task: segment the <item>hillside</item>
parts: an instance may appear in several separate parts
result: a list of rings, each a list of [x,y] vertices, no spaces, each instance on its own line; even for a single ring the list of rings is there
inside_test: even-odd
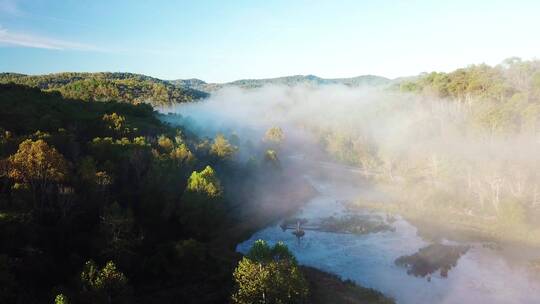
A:
[[[167,81],[145,75],[130,73],[111,73],[107,72],[89,73],[66,72],[42,75],[29,75],[14,73],[0,73],[0,84],[13,83],[38,88],[45,91],[56,91],[61,93],[63,97],[91,101],[118,101],[135,104],[142,103],[147,103],[155,106],[159,106],[192,101],[207,97],[210,93],[225,87],[238,87],[247,89],[258,88],[267,85],[276,85],[293,86],[302,85],[315,87],[325,85],[339,84],[352,87],[371,86],[386,86],[395,82],[385,77],[370,75],[365,75],[349,78],[343,78],[327,79],[312,75],[299,75],[261,79],[244,79],[226,83],[208,83],[199,79],[180,79]]]
[[[16,84],[0,84],[0,303],[65,303],[66,298],[72,303],[227,303],[234,287],[232,272],[240,257],[234,246],[256,230],[292,212],[311,196],[313,191],[302,178],[282,179],[285,168],[269,167],[263,159],[245,164],[235,161],[233,155],[237,151],[222,134],[213,138],[200,138],[179,125],[170,125],[159,120],[151,105],[110,101],[94,102],[65,98],[58,92],[51,92]],[[344,304],[351,294],[374,298],[374,293],[341,281],[338,277],[302,269],[310,288],[329,286],[342,287],[334,297]],[[264,196],[256,186],[259,182],[276,185]],[[319,289],[312,297],[316,298],[326,294]],[[299,203],[280,205],[289,200]],[[322,278],[325,285],[316,283]]]
[[[200,145],[205,141],[185,131],[179,126],[173,127],[161,122],[150,105],[115,102],[90,102],[62,97],[59,92],[49,92],[14,84],[0,84],[0,287],[0,303],[51,303],[58,292],[70,299],[70,303],[224,303],[229,296],[232,285],[231,268],[237,256],[229,250],[238,240],[219,237],[223,247],[215,248],[212,242],[221,230],[235,224],[227,194],[234,191],[230,185],[241,182],[231,177],[228,160],[216,156],[210,151],[211,145]],[[219,195],[207,196],[190,186],[190,179],[204,168],[205,176],[219,191]],[[96,286],[94,269],[110,272],[114,276],[105,288]],[[239,168],[241,176],[249,174],[245,169]],[[200,207],[209,213],[200,213]]]
[[[134,104],[141,103],[148,103],[155,106],[185,102],[187,102],[205,97],[209,94],[191,88],[176,86],[166,81],[144,75],[129,73],[61,73],[42,75],[28,75],[12,73],[0,73],[0,83],[14,83],[39,88],[45,91],[58,91],[66,98],[72,98],[84,100],[107,101],[115,100]]]

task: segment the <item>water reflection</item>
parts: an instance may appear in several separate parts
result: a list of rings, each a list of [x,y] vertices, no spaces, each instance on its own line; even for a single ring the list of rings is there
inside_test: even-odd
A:
[[[428,243],[418,236],[416,228],[399,216],[386,223],[394,229],[371,233],[341,233],[308,229],[299,243],[290,231],[283,231],[280,226],[281,222],[257,232],[248,240],[238,245],[237,250],[245,253],[255,240],[264,239],[271,243],[279,241],[285,242],[297,257],[300,263],[339,275],[345,279],[350,279],[366,287],[374,288],[396,299],[398,303],[412,304],[427,303],[540,303],[540,287],[537,280],[532,279],[526,270],[527,262],[509,263],[501,254],[501,250],[496,250],[481,244],[468,244],[446,243],[435,245]],[[320,195],[311,200],[295,217],[305,219],[307,224],[320,223],[323,218],[351,216],[341,202],[352,199],[356,195],[362,195],[361,189],[312,180]],[[396,261],[401,259],[407,267],[397,266]],[[355,215],[364,215],[370,213],[364,212]]]

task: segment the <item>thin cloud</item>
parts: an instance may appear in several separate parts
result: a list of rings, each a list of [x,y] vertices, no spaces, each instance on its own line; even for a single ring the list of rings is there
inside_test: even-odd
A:
[[[4,28],[0,27],[0,45],[9,46],[14,46],[45,49],[56,50],[67,50],[90,51],[104,51],[94,46],[80,43],[61,40],[46,37],[23,33],[11,32]]]

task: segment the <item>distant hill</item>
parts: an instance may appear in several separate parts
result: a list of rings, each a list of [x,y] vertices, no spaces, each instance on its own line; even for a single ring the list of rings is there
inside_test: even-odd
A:
[[[115,100],[134,104],[141,103],[147,103],[155,106],[178,103],[187,102],[206,97],[208,94],[185,85],[179,86],[166,81],[144,75],[129,73],[61,73],[42,75],[28,75],[12,73],[0,73],[0,83],[14,83],[38,88],[45,91],[58,91],[66,98],[80,99],[88,101],[106,101]]]
[[[247,89],[258,88],[268,85],[276,85],[293,86],[302,85],[315,87],[325,85],[339,84],[353,87],[372,86],[387,86],[395,83],[394,81],[384,77],[369,75],[347,78],[326,79],[313,75],[298,75],[274,78],[260,79],[244,79],[226,83],[208,83],[199,79],[181,79],[168,81],[144,75],[131,73],[112,73],[108,72],[88,73],[67,72],[42,75],[29,75],[14,73],[0,73],[0,84],[13,83],[38,88],[44,91],[58,91],[64,98],[79,99],[89,101],[109,101],[114,100],[133,104],[144,103],[159,106],[192,101],[207,97],[213,92],[224,87],[238,87]]]
[[[384,77],[372,75],[365,75],[349,78],[339,78],[329,79],[323,78],[313,75],[296,75],[283,77],[262,79],[248,79],[238,80],[227,83],[207,83],[199,79],[173,80],[169,82],[180,87],[190,88],[210,93],[211,92],[224,87],[230,87],[235,86],[248,89],[253,88],[258,88],[267,85],[277,85],[294,86],[298,85],[315,86],[338,84],[354,87],[369,86],[383,86],[392,84],[393,81]]]

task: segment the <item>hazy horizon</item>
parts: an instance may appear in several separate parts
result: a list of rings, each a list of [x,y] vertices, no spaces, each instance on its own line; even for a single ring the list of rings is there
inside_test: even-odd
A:
[[[423,74],[435,72],[451,72],[456,70],[465,68],[470,66],[486,64],[493,67],[503,63],[507,59],[517,59],[525,61],[534,60],[538,60],[536,57],[532,58],[523,58],[515,56],[509,56],[500,62],[493,64],[488,64],[484,62],[475,63],[471,63],[460,66],[448,71],[440,71],[434,70],[421,72],[417,74],[403,75],[399,75],[395,77],[387,77],[383,75],[374,74],[372,73],[360,74],[344,77],[339,76],[335,77],[326,77],[316,74],[292,74],[273,76],[263,76],[255,78],[243,77],[226,81],[216,82],[196,77],[174,78],[162,78],[147,74],[123,70],[113,71],[106,70],[94,71],[81,71],[71,70],[51,72],[41,73],[27,73],[8,71],[0,71],[0,73],[8,73],[21,74],[33,76],[49,75],[67,73],[125,73],[143,75],[166,81],[185,80],[200,80],[209,84],[223,84],[246,80],[267,80],[294,77],[308,77],[313,76],[322,79],[327,80],[350,79],[362,77],[378,77],[385,78],[391,81],[404,78],[422,76]]]

